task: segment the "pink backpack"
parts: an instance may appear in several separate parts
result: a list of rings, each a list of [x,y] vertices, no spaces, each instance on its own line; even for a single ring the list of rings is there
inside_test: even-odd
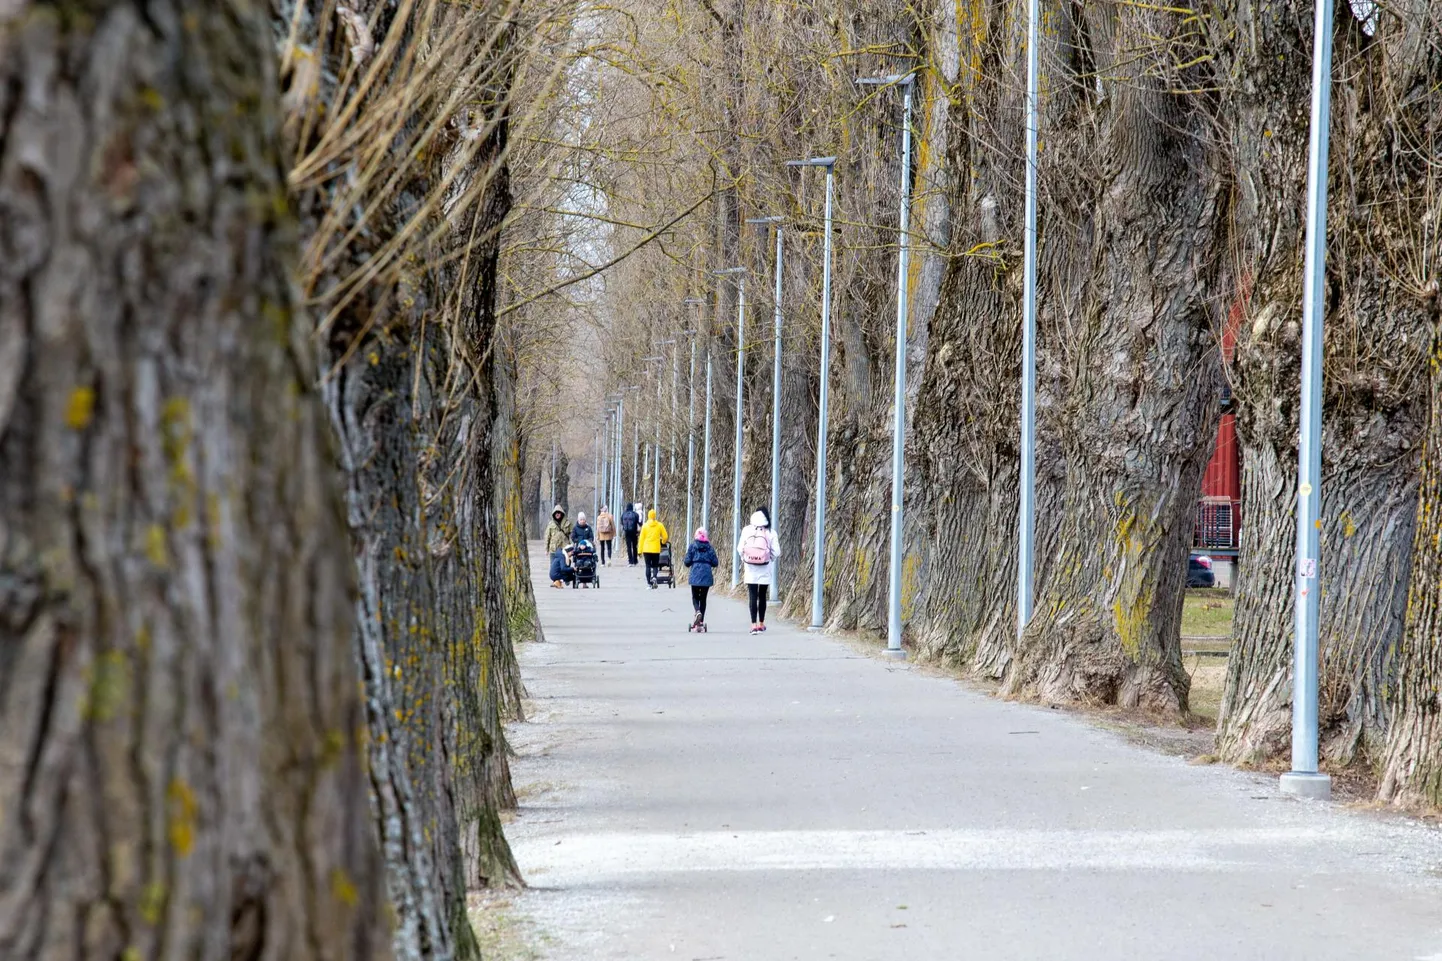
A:
[[[772,559],[769,538],[764,530],[753,528],[749,534],[743,539],[741,553],[742,559],[747,563],[753,565],[761,565],[768,564]]]

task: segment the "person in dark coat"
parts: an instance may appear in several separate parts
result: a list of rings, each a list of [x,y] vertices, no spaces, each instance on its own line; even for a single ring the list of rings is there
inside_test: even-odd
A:
[[[641,525],[641,518],[634,504],[628,504],[620,519],[621,527],[626,542],[629,566],[635,566],[639,563],[638,552],[638,544]]]
[[[690,630],[694,630],[704,624],[707,598],[710,589],[714,582],[714,568],[719,566],[719,559],[709,540],[708,532],[702,527],[695,532],[695,539],[688,548],[683,563],[689,570],[688,578],[691,589],[694,617]]]
[[[550,576],[553,588],[560,588],[574,581],[574,571],[567,552],[568,549],[563,547],[555,550],[551,556]]]
[[[579,543],[583,540],[591,542],[593,549],[595,548],[596,537],[595,532],[589,523],[585,512],[578,512],[576,523],[571,530],[571,538],[573,543]]]

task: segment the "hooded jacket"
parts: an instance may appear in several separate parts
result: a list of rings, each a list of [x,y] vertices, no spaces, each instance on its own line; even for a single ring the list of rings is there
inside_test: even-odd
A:
[[[570,543],[571,537],[572,525],[566,518],[562,507],[556,505],[551,513],[551,520],[545,529],[544,538],[545,551],[549,554]],[[561,514],[560,520],[555,517],[557,513]]]
[[[775,574],[776,560],[780,555],[779,539],[767,524],[765,515],[758,511],[751,515],[750,522],[741,532],[735,550],[738,555],[742,554],[743,548],[750,537],[761,536],[766,538],[770,546],[770,562],[763,564],[742,563],[743,581],[747,584],[771,585],[775,583]]]
[[[622,514],[620,519],[621,529],[625,532],[629,532],[636,531],[640,524],[640,518],[634,508],[628,505],[626,509]]]
[[[648,513],[648,518],[645,524],[641,527],[638,549],[641,553],[660,553],[663,544],[669,540],[667,530],[656,518],[656,511],[652,508]]]
[[[714,586],[714,568],[719,566],[719,559],[711,543],[697,540],[689,546],[683,562],[689,569],[688,581],[691,586]]]

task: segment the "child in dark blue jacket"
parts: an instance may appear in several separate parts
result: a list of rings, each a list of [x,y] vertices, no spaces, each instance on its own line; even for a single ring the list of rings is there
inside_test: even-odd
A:
[[[709,540],[707,531],[703,528],[698,528],[695,533],[695,539],[688,549],[683,562],[689,569],[689,581],[695,615],[688,631],[707,630],[704,623],[707,597],[714,580],[714,568],[719,566],[719,559]]]

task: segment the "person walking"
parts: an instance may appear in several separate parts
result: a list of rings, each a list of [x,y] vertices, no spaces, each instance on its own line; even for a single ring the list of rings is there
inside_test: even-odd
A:
[[[639,549],[645,561],[645,573],[647,583],[652,589],[656,589],[655,577],[659,564],[660,552],[668,541],[668,533],[663,524],[657,520],[655,508],[648,511],[648,518],[639,535]]]
[[[591,541],[593,548],[596,540],[595,530],[587,523],[587,516],[585,512],[578,512],[576,523],[571,533],[571,541],[577,544],[584,540]]]
[[[628,504],[620,519],[621,527],[626,543],[629,566],[636,566],[638,562],[638,541],[641,524],[640,517],[634,508],[634,504]]]
[[[736,550],[743,562],[743,579],[747,587],[752,626],[749,633],[756,634],[766,631],[765,618],[769,589],[775,578],[775,561],[780,555],[779,539],[770,527],[768,514],[761,509],[751,515],[748,526],[742,529]]]
[[[693,542],[688,548],[683,562],[689,569],[688,579],[691,589],[694,618],[687,631],[706,631],[705,620],[707,597],[714,580],[714,570],[720,563],[714,548],[709,542],[708,532],[703,528],[697,528]]]
[[[609,507],[604,504],[598,514],[596,526],[598,549],[600,561],[603,566],[607,564],[607,558],[611,555],[616,528],[616,522],[614,517],[609,511]]]
[[[566,518],[565,510],[559,505],[555,505],[551,514],[551,521],[547,526],[544,536],[544,546],[547,554],[552,554],[557,550],[570,544],[571,538],[572,525]]]

